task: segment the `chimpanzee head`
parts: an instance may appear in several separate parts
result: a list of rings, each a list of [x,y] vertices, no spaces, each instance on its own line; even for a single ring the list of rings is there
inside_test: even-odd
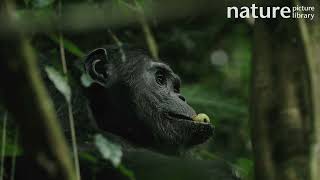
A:
[[[195,111],[187,103],[185,98],[180,93],[180,87],[181,81],[178,75],[175,74],[169,66],[161,62],[154,62],[144,51],[128,48],[114,48],[100,48],[92,51],[87,57],[85,61],[85,70],[94,82],[88,89],[87,94],[89,101],[90,107],[98,127],[103,130],[120,136],[128,140],[133,143],[158,149],[178,149],[202,143],[212,135],[213,129],[212,125],[208,122],[197,122],[192,120],[192,117],[196,115]]]

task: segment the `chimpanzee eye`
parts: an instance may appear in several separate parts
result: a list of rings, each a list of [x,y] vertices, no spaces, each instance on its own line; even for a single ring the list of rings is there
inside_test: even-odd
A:
[[[164,73],[160,71],[159,71],[155,74],[156,78],[156,82],[160,85],[165,85],[166,83],[166,79]]]

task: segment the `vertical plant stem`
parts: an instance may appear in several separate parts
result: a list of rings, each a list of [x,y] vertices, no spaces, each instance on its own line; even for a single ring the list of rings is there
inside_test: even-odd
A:
[[[68,109],[69,122],[71,131],[72,150],[73,152],[74,158],[74,162],[76,175],[76,179],[79,180],[81,179],[80,172],[80,168],[78,154],[75,128],[74,121],[74,119],[72,109],[72,104],[70,99],[70,101],[66,100],[67,101]],[[63,39],[63,37],[62,33],[60,33],[59,38],[59,45],[62,65],[64,74],[67,76],[67,70],[65,54]]]
[[[33,49],[26,37],[21,32],[19,28],[13,31],[17,34],[11,37],[5,36],[0,37],[1,46],[0,50],[1,58],[6,60],[0,61],[0,80],[6,85],[1,87],[0,93],[5,106],[12,117],[20,128],[23,150],[24,148],[24,155],[32,163],[36,163],[41,173],[49,179],[56,180],[75,180],[75,175],[72,163],[70,157],[68,147],[60,127],[57,121],[56,113],[53,105],[40,74],[40,70],[38,68],[37,59]],[[10,2],[4,1],[0,1],[0,6],[2,15],[7,16],[10,23],[15,26],[16,21],[14,11]]]
[[[319,174],[320,164],[319,159],[320,133],[319,129],[320,125],[320,103],[319,92],[320,88],[319,84],[320,66],[318,54],[316,54],[316,51],[319,51],[319,35],[320,23],[318,23],[319,18],[315,20],[314,19],[315,23],[309,23],[304,19],[298,19],[298,23],[299,31],[303,44],[305,55],[305,60],[307,68],[307,74],[309,81],[308,87],[310,96],[311,94],[310,103],[310,111],[311,116],[310,116],[312,124],[313,124],[312,133],[310,133],[311,144],[310,145],[310,179],[315,180],[319,179]],[[298,6],[305,5],[305,2],[301,0],[294,0],[294,5]],[[316,1],[310,1],[314,5],[316,9],[319,7],[320,2],[316,3]],[[315,10],[315,16],[319,16],[320,10]],[[314,33],[312,30],[313,28],[316,29]]]
[[[72,106],[71,102],[68,102],[68,113],[70,125],[71,133],[72,143],[72,147],[74,156],[74,160],[76,175],[77,180],[79,180],[81,179],[80,170],[79,160],[78,153],[76,137],[75,127],[74,122],[74,118],[72,112]]]
[[[158,48],[156,44],[156,42],[153,35],[152,34],[151,30],[147,23],[145,18],[144,15],[140,15],[142,16],[140,20],[141,26],[142,24],[142,29],[146,37],[147,44],[150,52],[153,58],[156,58],[154,59],[159,60],[159,57]]]
[[[66,99],[68,107],[69,125],[70,123],[71,134],[72,148],[74,159],[75,171],[76,175],[76,179],[79,180],[81,179],[80,170],[79,160],[78,153],[76,135],[74,121],[74,119],[72,109],[72,96],[69,102],[67,99]],[[61,61],[64,73],[66,77],[68,72],[67,70],[67,66],[66,62],[64,45],[63,36],[62,32],[59,32],[59,46],[61,58]],[[62,4],[61,0],[59,2],[59,13],[61,16],[61,10]]]
[[[156,43],[156,41],[149,26],[147,22],[143,8],[137,1],[138,0],[132,0],[133,4],[133,5],[130,4],[123,1],[118,1],[120,2],[124,5],[131,10],[136,13],[135,15],[137,18],[142,28],[142,30],[145,35],[146,41],[148,48],[149,51],[151,55],[155,60],[159,60],[159,56],[158,47]]]
[[[18,143],[19,132],[16,128],[15,132],[14,141],[14,147],[12,155],[11,171],[10,174],[10,180],[14,180],[15,178],[15,173],[16,159],[17,151],[18,147],[17,149]]]
[[[142,7],[137,1],[138,0],[134,0],[134,2],[138,12],[138,19],[142,27],[142,29],[145,35],[148,48],[153,58],[155,58],[155,60],[159,60],[159,54],[158,49],[155,38],[154,37],[145,17],[144,11]]]
[[[64,46],[63,35],[61,31],[59,33],[59,48],[61,57],[61,61],[63,70],[63,72],[66,76],[67,72],[67,68],[65,55]],[[63,0],[60,0],[58,6],[59,14],[61,17],[62,1]]]
[[[63,36],[61,32],[59,34],[59,47],[61,56],[61,60],[63,71],[63,72],[66,76],[67,72],[67,68],[65,55],[64,44]]]
[[[7,112],[5,112],[3,120],[2,136],[1,151],[1,164],[0,169],[1,167],[0,174],[0,179],[3,180],[4,178],[4,159],[5,155],[6,139],[6,131],[7,117],[7,115],[8,117]]]
[[[122,47],[123,45],[122,43],[116,35],[109,29],[108,28],[108,32],[111,37],[117,45],[119,48],[121,54],[121,58],[122,62],[125,62],[126,60],[126,56]]]

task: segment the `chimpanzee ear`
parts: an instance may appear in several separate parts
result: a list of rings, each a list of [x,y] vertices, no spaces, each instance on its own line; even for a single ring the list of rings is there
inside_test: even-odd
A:
[[[93,81],[103,86],[107,86],[106,85],[111,73],[111,65],[108,59],[106,49],[102,48],[99,48],[94,50],[89,53],[85,60],[85,69],[86,73],[90,76]]]

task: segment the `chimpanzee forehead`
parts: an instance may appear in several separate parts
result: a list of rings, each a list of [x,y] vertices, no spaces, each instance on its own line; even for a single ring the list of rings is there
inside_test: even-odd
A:
[[[178,83],[180,87],[181,81],[181,80],[179,76],[173,72],[173,71],[170,67],[170,66],[162,62],[156,62],[152,61],[150,67],[150,69],[156,69],[164,71],[172,77],[172,79],[177,85]]]
[[[150,68],[155,69],[161,69],[171,73],[173,73],[173,71],[170,67],[170,66],[162,62],[151,62]]]

